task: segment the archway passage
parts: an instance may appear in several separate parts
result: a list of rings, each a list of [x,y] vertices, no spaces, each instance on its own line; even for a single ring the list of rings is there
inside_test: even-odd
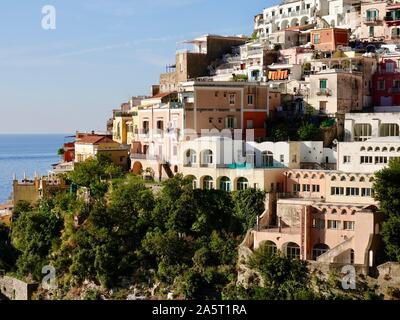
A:
[[[313,260],[317,260],[319,256],[320,256],[330,250],[329,246],[325,244],[316,244],[313,248]]]

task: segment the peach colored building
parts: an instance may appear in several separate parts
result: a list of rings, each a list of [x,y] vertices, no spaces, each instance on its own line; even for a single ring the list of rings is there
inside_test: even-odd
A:
[[[338,46],[348,46],[349,42],[349,32],[347,29],[333,28],[327,28],[325,29],[321,29],[311,30],[311,42],[316,50],[325,51],[335,51]]]
[[[365,2],[361,3],[361,22],[360,35],[359,33],[360,40],[374,41],[381,40],[385,40],[387,35],[387,27],[385,22],[387,1],[383,0],[382,1],[378,0],[378,1]]]
[[[360,266],[365,270],[380,264],[381,243],[380,230],[383,217],[377,208],[378,204],[373,200],[373,176],[369,174],[345,173],[334,171],[302,170],[295,169],[285,172],[285,188],[286,192],[278,195],[276,216],[272,211],[268,217],[262,217],[259,230],[254,230],[252,235],[255,249],[264,241],[273,249],[281,251],[290,257],[330,264],[352,264]]]

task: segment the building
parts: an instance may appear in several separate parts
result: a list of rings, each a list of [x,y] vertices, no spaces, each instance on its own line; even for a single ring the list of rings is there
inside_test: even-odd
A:
[[[374,173],[382,169],[388,165],[391,159],[395,158],[400,159],[400,136],[396,136],[373,138],[364,141],[354,142],[340,142],[337,147],[338,159],[338,170],[345,172],[352,172],[356,171],[364,173]]]
[[[338,46],[347,47],[349,44],[349,30],[345,29],[335,28],[325,28],[323,29],[317,29],[311,30],[311,44],[314,46],[315,50],[326,52],[331,52],[337,50]]]
[[[359,37],[361,41],[384,41],[387,37],[387,26],[385,22],[387,1],[386,0],[378,1],[368,2],[366,1],[361,3],[361,25]]]
[[[379,64],[377,72],[373,76],[373,89],[374,87],[373,101],[375,106],[396,106],[400,105],[400,73],[397,62],[395,60],[387,59],[385,61]]]
[[[400,113],[394,112],[386,112],[382,113],[347,113],[345,116],[345,142],[363,142],[373,138],[399,137],[400,119]]]
[[[386,7],[386,15],[385,20],[387,28],[387,37],[388,39],[393,41],[394,42],[398,42],[400,38],[400,5],[397,1],[392,3],[388,3]]]
[[[42,177],[36,177],[32,180],[25,177],[21,180],[13,179],[13,186],[12,203],[15,205],[21,201],[25,201],[33,205],[37,203],[38,201],[51,195],[55,192],[66,191],[69,187],[64,180],[59,176],[50,174],[50,175]]]
[[[369,267],[374,267],[380,263],[381,239],[379,234],[383,218],[382,214],[378,211],[373,197],[372,182],[372,175],[331,171],[309,170],[290,170],[285,173],[285,187],[286,193],[278,194],[276,217],[261,217],[259,229],[252,232],[252,240],[255,249],[262,243],[266,243],[273,250],[281,250],[287,257],[339,265],[353,264],[359,267],[365,275],[369,272]],[[271,211],[268,215],[275,215]]]
[[[317,113],[335,116],[338,117],[342,116],[344,119],[344,114],[353,111],[361,111],[363,108],[363,88],[364,84],[363,77],[361,72],[350,72],[340,69],[325,69],[310,75],[309,79],[310,85],[310,93],[307,98],[307,102]]]
[[[179,44],[185,47],[177,51],[175,64],[167,66],[167,72],[160,75],[160,93],[177,91],[179,83],[205,76],[209,76],[210,74],[209,66],[213,63],[222,58],[224,54],[232,53],[233,48],[245,44],[248,39],[245,37],[229,37],[214,35],[207,35],[191,40]]]
[[[75,145],[75,163],[83,162],[89,159],[95,159],[99,154],[103,154],[110,157],[113,163],[122,167],[127,167],[128,163],[128,154],[129,148],[114,141],[108,136],[104,135],[88,135],[81,137],[77,138]]]
[[[264,9],[263,13],[256,16],[254,20],[255,22],[254,29],[257,35],[261,38],[266,38],[273,33],[284,30],[290,27],[305,26],[315,23],[317,16],[320,17],[328,15],[329,11],[328,0],[308,0],[302,1],[284,0],[281,4]]]

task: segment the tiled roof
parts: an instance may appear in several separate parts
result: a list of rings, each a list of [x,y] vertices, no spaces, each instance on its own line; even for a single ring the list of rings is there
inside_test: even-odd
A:
[[[116,142],[106,136],[92,135],[87,135],[89,136],[85,136],[79,139],[76,143],[81,144],[99,144],[100,142],[103,143],[114,143]]]

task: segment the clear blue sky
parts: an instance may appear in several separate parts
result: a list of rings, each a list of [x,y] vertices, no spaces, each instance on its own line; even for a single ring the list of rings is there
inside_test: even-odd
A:
[[[277,0],[253,0],[249,1],[227,0],[34,0],[25,1],[2,0],[0,4],[0,133],[63,132],[73,132],[77,130],[103,130],[112,110],[134,95],[149,94],[150,85],[158,82],[158,75],[165,70],[165,64],[173,62],[177,42],[208,33],[223,34],[252,34],[253,16]],[[57,11],[57,30],[48,31],[41,29],[42,7],[47,4],[54,5]]]

